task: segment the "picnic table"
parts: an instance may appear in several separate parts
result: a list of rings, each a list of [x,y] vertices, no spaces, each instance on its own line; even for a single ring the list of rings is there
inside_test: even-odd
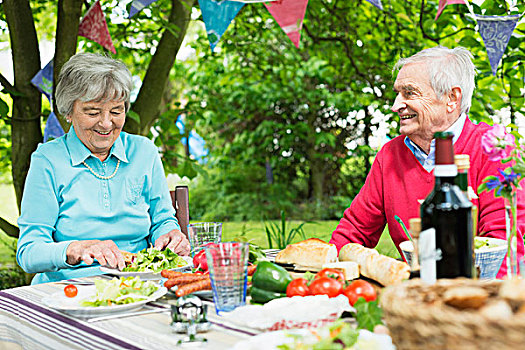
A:
[[[170,293],[153,303],[149,303],[147,307],[135,312],[150,312],[137,315],[122,314],[118,317],[110,319],[83,319],[67,315],[45,306],[41,299],[63,289],[69,283],[89,283],[101,275],[77,279],[67,282],[55,282],[21,287],[0,291],[0,349],[92,349],[173,349],[185,335],[176,333],[171,328],[170,305],[176,300],[176,296]],[[231,349],[236,342],[256,334],[252,332],[221,321],[220,317],[216,316],[211,301],[204,301],[207,305],[211,305],[208,320],[212,323],[210,331],[198,335],[207,339],[207,343],[200,343],[197,348],[208,349]]]

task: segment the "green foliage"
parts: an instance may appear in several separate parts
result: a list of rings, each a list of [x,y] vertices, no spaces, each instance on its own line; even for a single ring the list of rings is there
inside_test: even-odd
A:
[[[16,250],[17,240],[11,238],[6,236],[2,233],[0,233],[0,244],[7,248],[9,253],[9,257],[4,257],[3,262],[4,263],[0,263],[0,290],[22,286],[28,284],[32,276],[32,275],[26,273],[20,268],[16,262]]]
[[[378,304],[379,300],[376,300],[368,302],[362,297],[359,297],[353,306],[356,310],[355,317],[358,324],[358,329],[366,329],[373,332],[374,326],[382,324],[382,310]]]
[[[291,228],[288,232],[286,228],[286,223],[285,212],[281,210],[281,224],[280,226],[273,222],[265,223],[265,230],[267,237],[269,248],[273,248],[275,244],[275,248],[283,249],[293,241],[296,236],[300,236],[302,239],[306,239],[306,237],[303,228],[305,222],[301,223],[298,227]]]
[[[292,208],[294,195],[293,190],[283,185],[277,184],[267,184],[264,175],[264,168],[249,167],[242,164],[235,164],[228,172],[224,172],[217,168],[209,169],[209,177],[207,181],[200,175],[191,185],[190,192],[191,214],[192,220],[197,219],[205,221],[226,221],[259,220],[265,217],[278,218],[281,207],[287,210]]]

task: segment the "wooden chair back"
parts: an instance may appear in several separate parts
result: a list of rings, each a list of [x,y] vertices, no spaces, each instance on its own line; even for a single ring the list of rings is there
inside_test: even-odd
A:
[[[170,192],[172,203],[176,211],[176,217],[180,226],[182,233],[188,238],[189,209],[189,191],[187,186],[176,186],[175,190]]]

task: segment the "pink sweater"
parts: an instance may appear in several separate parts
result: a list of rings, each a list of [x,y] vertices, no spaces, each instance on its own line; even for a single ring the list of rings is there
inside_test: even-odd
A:
[[[338,250],[344,245],[350,242],[358,243],[368,247],[375,247],[387,223],[392,240],[400,252],[399,244],[407,239],[399,224],[394,218],[396,214],[408,225],[409,218],[420,217],[418,200],[426,198],[434,187],[434,174],[427,172],[404,143],[404,136],[400,135],[383,146],[377,155],[363,187],[346,210],[339,224],[333,233],[330,242],[336,245]],[[497,169],[507,167],[499,162],[489,161],[487,156],[483,154],[481,147],[481,136],[489,127],[485,122],[475,126],[467,117],[462,133],[454,145],[455,154],[468,154],[470,158],[469,183],[476,193],[478,187],[486,176],[499,174]],[[478,235],[505,239],[505,223],[503,199],[494,197],[493,192],[478,193],[479,199],[473,200],[473,204],[478,205]],[[525,231],[525,191],[521,190],[518,195],[518,256],[523,258],[523,235]],[[503,276],[506,270],[505,260],[497,277]]]

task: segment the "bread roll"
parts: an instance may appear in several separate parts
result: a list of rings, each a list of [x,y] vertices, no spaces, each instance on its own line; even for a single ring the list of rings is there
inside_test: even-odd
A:
[[[284,249],[278,253],[274,262],[288,264],[295,264],[304,268],[312,268],[315,270],[321,269],[324,264],[337,261],[337,249],[334,244],[330,244],[316,238],[311,238],[304,241],[289,245]]]
[[[398,283],[410,277],[410,269],[407,263],[401,262],[389,257],[379,254],[376,250],[367,248],[355,243],[349,243],[341,248],[339,255],[339,261],[353,261],[358,263],[361,275],[374,280],[386,286]]]
[[[368,277],[369,274],[367,270],[367,266],[366,262],[367,258],[371,255],[380,255],[376,250],[366,248],[359,244],[355,243],[349,243],[341,248],[339,255],[339,261],[352,261],[358,263],[360,272],[360,274]]]

